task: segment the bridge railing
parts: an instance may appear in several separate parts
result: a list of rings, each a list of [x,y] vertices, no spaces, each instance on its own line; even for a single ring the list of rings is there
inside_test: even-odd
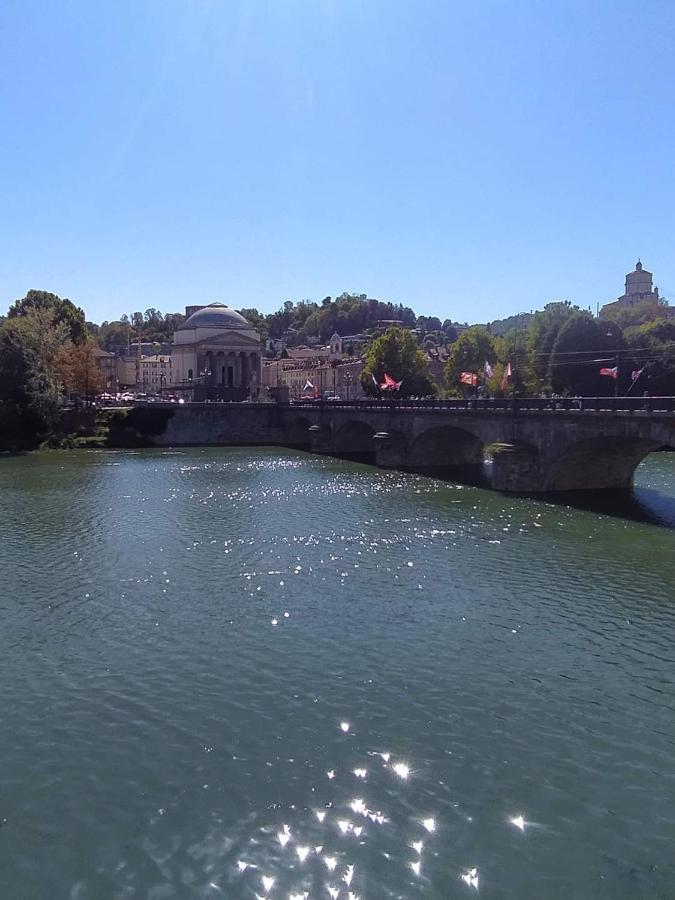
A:
[[[390,399],[368,398],[357,400],[293,400],[291,405],[300,407],[330,409],[337,408],[415,410],[441,409],[456,411],[495,412],[512,413],[542,412],[614,413],[639,413],[670,414],[675,413],[675,396],[655,397],[639,397],[587,397],[545,398],[535,397],[499,398],[405,399]]]

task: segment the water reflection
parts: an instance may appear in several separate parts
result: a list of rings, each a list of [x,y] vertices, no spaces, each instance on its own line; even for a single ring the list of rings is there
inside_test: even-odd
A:
[[[588,896],[614,900],[667,896],[675,880],[669,836],[675,796],[670,779],[675,728],[675,591],[671,532],[652,525],[399,473],[268,451],[186,451],[170,454],[48,456],[42,469],[0,471],[0,501],[6,527],[0,547],[3,675],[2,807],[0,896],[147,897],[373,898],[483,896]],[[656,490],[675,475],[662,453],[639,476]]]

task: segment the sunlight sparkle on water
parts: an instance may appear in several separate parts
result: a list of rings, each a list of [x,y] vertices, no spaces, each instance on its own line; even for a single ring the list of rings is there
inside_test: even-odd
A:
[[[421,867],[421,865],[420,861],[411,861],[408,865],[414,873],[418,876],[419,876]]]
[[[262,876],[262,882],[265,893],[269,893],[275,882],[275,878],[270,876]]]
[[[436,825],[434,817],[428,817],[421,822],[423,826],[429,833],[433,833],[436,829]]]
[[[468,871],[460,876],[462,881],[471,887],[478,889],[479,883],[478,869],[473,868]]]
[[[518,815],[509,819],[510,823],[524,832],[526,823],[522,815]]]
[[[401,779],[406,780],[409,776],[410,771],[409,766],[405,763],[396,763],[392,765],[392,769]]]
[[[330,872],[334,871],[337,865],[337,861],[336,857],[332,856],[325,856],[323,859],[324,863]]]
[[[340,729],[345,733],[349,732],[350,728],[350,723],[343,720],[340,724]]]
[[[296,853],[301,862],[304,862],[309,854],[311,848],[304,846],[302,847],[296,847]]]

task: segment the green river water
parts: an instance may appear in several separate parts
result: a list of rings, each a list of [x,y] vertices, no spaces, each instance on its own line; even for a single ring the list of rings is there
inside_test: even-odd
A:
[[[589,508],[520,498],[291,451],[211,448],[162,451],[50,453],[0,458],[1,583],[0,898],[6,900],[78,900],[196,898],[362,898],[608,898],[675,898],[675,453],[652,454],[638,470],[635,498]]]

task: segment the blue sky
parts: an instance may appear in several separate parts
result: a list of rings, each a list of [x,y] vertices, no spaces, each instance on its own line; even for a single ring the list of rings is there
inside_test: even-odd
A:
[[[671,2],[612,2],[540,0],[466,3],[386,0],[122,0],[2,0],[0,12],[0,312],[31,287],[51,290],[80,304],[94,322],[150,307],[179,312],[187,303],[222,301],[272,312],[284,299],[319,298],[349,290],[410,305],[419,313],[464,321],[487,321],[565,297],[585,306],[614,299],[639,254],[664,294],[675,299],[673,211],[675,204],[675,5]]]

